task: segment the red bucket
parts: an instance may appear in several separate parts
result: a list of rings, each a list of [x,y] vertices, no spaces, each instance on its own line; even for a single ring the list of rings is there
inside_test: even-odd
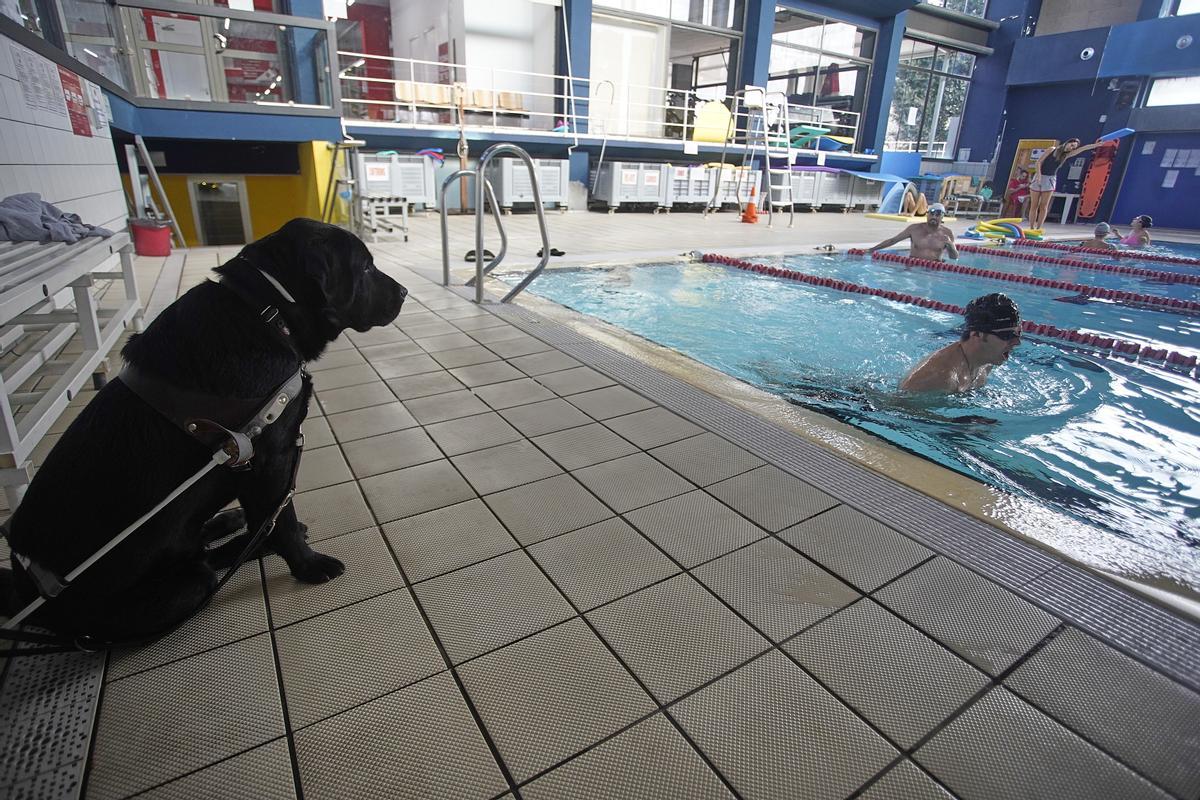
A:
[[[138,255],[147,256],[169,256],[171,251],[171,230],[167,223],[149,219],[133,219],[130,223],[135,250]]]

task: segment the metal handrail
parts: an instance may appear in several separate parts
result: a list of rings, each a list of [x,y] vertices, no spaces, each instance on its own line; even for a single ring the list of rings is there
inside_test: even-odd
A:
[[[449,286],[450,277],[449,254],[448,213],[446,202],[446,191],[452,183],[467,176],[477,176],[476,171],[463,169],[453,173],[443,181],[440,191],[439,201],[443,264],[443,286]],[[506,255],[508,240],[491,183],[484,178],[483,182],[496,224],[501,237],[501,245],[499,253],[488,266],[485,274],[495,267]],[[476,249],[476,263],[482,262],[482,250]]]
[[[485,187],[489,185],[485,177],[487,167],[492,158],[502,153],[512,153],[518,156],[524,163],[529,172],[534,198],[534,207],[538,220],[541,238],[543,243],[541,259],[531,272],[501,299],[502,303],[508,302],[519,293],[541,273],[551,257],[551,250],[546,225],[538,178],[532,159],[524,149],[510,143],[498,143],[488,148],[480,157],[476,170],[481,178],[477,181],[476,192],[475,238],[477,259],[476,264],[475,291],[477,303],[483,303],[483,277],[486,273],[480,257],[483,251],[483,208]],[[493,199],[493,211],[496,208]],[[489,265],[489,270],[496,265]]]

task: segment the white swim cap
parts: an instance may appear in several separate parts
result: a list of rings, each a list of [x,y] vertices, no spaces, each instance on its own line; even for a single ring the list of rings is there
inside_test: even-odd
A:
[[[1105,222],[1099,222],[1094,229],[1094,234],[1098,236],[1102,235],[1106,235],[1110,233],[1111,229],[1110,225]]]
[[[929,206],[927,210],[927,214],[932,213],[939,213],[945,216],[946,210],[944,204],[940,203],[934,203]]]

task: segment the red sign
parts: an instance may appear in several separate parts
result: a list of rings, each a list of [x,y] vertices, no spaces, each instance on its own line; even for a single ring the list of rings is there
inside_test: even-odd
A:
[[[86,100],[80,80],[76,74],[58,66],[60,80],[65,97],[68,115],[71,123],[73,132],[77,135],[91,137],[92,133],[86,105]]]

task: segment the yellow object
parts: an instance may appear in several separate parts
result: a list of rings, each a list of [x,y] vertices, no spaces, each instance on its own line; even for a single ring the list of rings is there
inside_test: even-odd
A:
[[[993,239],[997,239],[1014,238],[1011,233],[1001,233],[985,231],[980,233],[985,237]]]
[[[870,212],[863,214],[864,217],[913,223],[926,221],[926,217],[914,216],[908,216],[900,214],[890,214]],[[956,217],[943,217],[944,222],[956,221]]]
[[[852,137],[825,134],[822,138],[827,138],[845,145],[853,145],[854,141]]]
[[[1040,236],[1044,235],[1043,229],[1024,229],[1024,233],[1027,235]]]
[[[698,142],[725,142],[732,132],[733,128],[732,117],[729,110],[722,103],[715,101],[709,101],[696,109],[691,139]]]

